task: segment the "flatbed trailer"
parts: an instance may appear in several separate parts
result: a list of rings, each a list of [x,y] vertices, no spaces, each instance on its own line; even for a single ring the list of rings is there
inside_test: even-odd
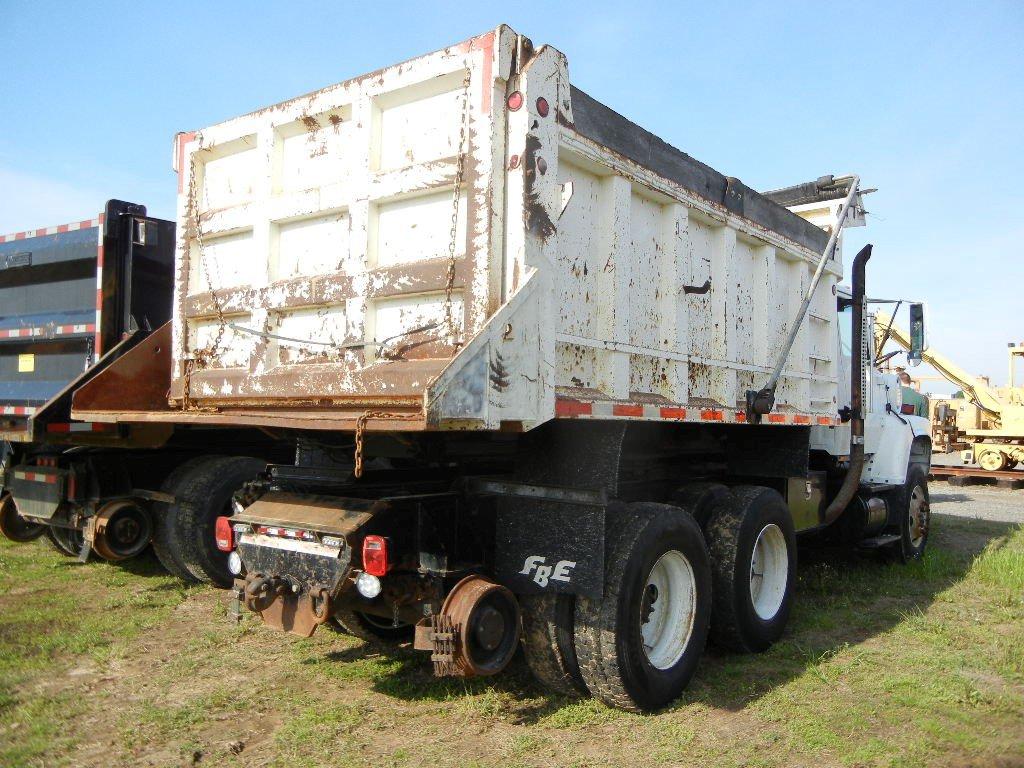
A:
[[[940,479],[947,479],[951,484],[960,485],[965,485],[977,482],[983,483],[990,481],[1001,487],[1012,489],[1019,489],[1024,488],[1024,470],[988,470],[978,467],[932,465],[930,473],[933,477]]]
[[[157,523],[172,497],[174,470],[203,454],[230,456],[240,452],[280,458],[285,454],[264,435],[243,429],[230,432],[166,425],[98,423],[71,418],[71,396],[171,318],[176,223],[148,216],[145,205],[110,199],[95,217],[0,236],[0,534],[23,543],[45,535],[61,553],[84,560],[93,553],[115,562],[136,556],[151,543]],[[166,394],[166,383],[156,380],[127,382],[127,386]],[[175,567],[170,546],[158,540],[158,555]],[[196,580],[186,569],[176,568],[178,576]],[[110,388],[116,398],[124,386]]]
[[[926,421],[900,413],[897,379],[871,369],[864,285],[870,245],[853,259],[851,289],[843,289],[842,229],[864,221],[857,177],[831,177],[764,195],[688,156],[574,87],[564,54],[502,27],[454,46],[176,138],[178,237],[173,318],[72,393],[72,417],[97,424],[260,429],[295,450],[292,462],[194,462],[179,474],[163,527],[166,543],[187,539],[194,571],[233,587],[237,601],[276,627],[307,636],[323,625],[380,643],[410,638],[444,676],[500,673],[521,643],[536,678],[559,692],[593,695],[626,709],[655,709],[677,697],[694,673],[708,637],[727,649],[761,652],[782,635],[792,606],[797,534],[886,548],[905,560],[920,557],[927,543],[930,446]]]

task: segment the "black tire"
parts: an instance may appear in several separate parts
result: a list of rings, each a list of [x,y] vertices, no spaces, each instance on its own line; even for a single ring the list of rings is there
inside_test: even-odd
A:
[[[717,505],[730,498],[729,488],[723,484],[710,481],[697,481],[683,486],[676,490],[672,497],[671,503],[683,509],[693,516],[702,530],[706,529],[707,523]]]
[[[335,609],[327,625],[341,632],[358,638],[372,644],[397,644],[411,640],[414,633],[414,625],[402,623],[398,627],[394,626],[385,618],[360,612],[347,607],[340,607]]]
[[[585,696],[590,694],[580,672],[574,644],[574,628],[575,596],[567,594],[542,594],[538,595],[523,595],[519,597],[523,627],[522,643],[527,664],[533,675],[541,684],[555,692],[569,696]]]
[[[68,557],[79,558],[84,543],[84,534],[81,530],[62,527],[48,526],[46,530],[47,538],[59,553]]]
[[[177,542],[180,548],[178,554],[186,569],[196,580],[225,588],[232,586],[234,578],[227,566],[227,553],[217,550],[214,530],[217,516],[232,516],[231,498],[244,483],[257,477],[266,467],[266,461],[249,457],[219,457],[189,469],[182,477],[176,493],[176,502],[170,506],[168,517],[171,525],[176,527],[172,540]]]
[[[48,526],[38,523],[31,522],[20,515],[13,499],[9,494],[5,493],[0,498],[0,533],[9,540],[19,543],[27,543],[33,541],[46,533]]]
[[[759,652],[765,650],[783,634],[791,612],[796,571],[797,548],[794,526],[787,504],[776,490],[758,486],[738,486],[731,489],[731,497],[717,507],[708,523],[706,533],[712,568],[714,597],[710,637],[717,646],[741,652]],[[769,563],[785,564],[784,587],[778,605],[765,592],[764,601],[756,603],[752,593],[752,572],[754,549],[763,531],[767,538],[763,540],[761,555]],[[785,556],[778,551],[784,542]],[[775,552],[774,559],[766,556]]]
[[[903,487],[891,492],[890,500],[896,507],[900,535],[899,550],[900,558],[905,562],[922,558],[927,545],[930,526],[930,498],[928,489],[927,474],[925,468],[918,464],[912,464],[909,469],[906,482]]]
[[[702,534],[695,520],[678,507],[653,503],[634,503],[627,506],[625,520],[608,517],[605,558],[605,582],[603,600],[577,596],[574,631],[575,645],[581,675],[590,693],[610,705],[632,711],[648,711],[660,708],[678,697],[694,675],[705,646],[711,613],[711,582],[710,563]],[[668,562],[688,565],[690,588],[677,593],[693,603],[680,641],[681,649],[665,660],[661,669],[652,663],[644,646],[641,613],[647,611],[648,620],[654,616],[660,593],[648,582],[663,556],[669,556]]]
[[[153,549],[161,565],[172,575],[187,583],[197,583],[198,579],[186,567],[181,554],[183,547],[181,540],[183,529],[177,523],[173,505],[161,502],[154,502],[152,507],[154,526],[152,542]],[[160,490],[175,497],[186,476],[205,464],[220,457],[205,455],[192,458],[176,467],[165,479]]]

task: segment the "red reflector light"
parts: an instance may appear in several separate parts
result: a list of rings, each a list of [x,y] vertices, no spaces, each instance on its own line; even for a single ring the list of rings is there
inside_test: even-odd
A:
[[[510,111],[517,111],[522,107],[524,99],[522,93],[518,91],[515,91],[509,95],[507,99],[507,105]]]
[[[538,114],[542,117],[547,117],[549,112],[549,104],[547,100],[543,97],[539,97],[536,102],[536,106]]]
[[[386,538],[378,535],[370,535],[364,539],[362,548],[363,562],[363,570],[372,576],[381,577],[387,573],[389,567],[388,558],[388,543]]]
[[[905,403],[901,405],[901,413],[905,415],[915,415],[915,407],[913,404]]]
[[[231,521],[229,517],[221,516],[216,519],[215,528],[215,539],[217,548],[221,551],[225,552],[229,552],[234,548],[233,533],[231,525]]]

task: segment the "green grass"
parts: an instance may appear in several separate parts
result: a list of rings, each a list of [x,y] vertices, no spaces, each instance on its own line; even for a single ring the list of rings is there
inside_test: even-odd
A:
[[[309,641],[269,632],[252,616],[237,624],[226,618],[224,593],[202,588],[185,589],[146,559],[128,569],[97,562],[82,567],[42,545],[0,545],[0,766],[96,765],[445,766],[621,766],[625,765],[834,766],[1024,765],[1024,531],[999,524],[940,517],[926,559],[905,566],[852,557],[806,556],[799,575],[797,604],[787,636],[764,655],[731,655],[710,648],[694,682],[682,698],[666,711],[646,716],[623,713],[593,700],[573,700],[543,692],[518,661],[498,679],[435,679],[424,655],[410,651],[382,654],[349,637],[321,631]]]

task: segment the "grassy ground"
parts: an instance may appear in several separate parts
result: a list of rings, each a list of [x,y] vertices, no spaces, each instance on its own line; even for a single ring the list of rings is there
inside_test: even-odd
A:
[[[380,655],[355,640],[325,631],[306,641],[270,632],[249,618],[237,625],[225,618],[226,594],[209,588],[183,588],[148,559],[127,568],[98,563],[79,566],[40,544],[18,546],[0,542],[0,766],[178,766],[182,765],[567,766],[610,765],[823,766],[1024,765],[1024,530],[1005,524],[936,515],[930,551],[922,562],[902,567],[853,557],[839,562],[804,556],[794,619],[784,641],[761,656],[725,655],[710,649],[692,687],[672,709],[649,717],[624,714],[589,700],[576,701],[548,695],[532,683],[521,662],[497,680],[435,680],[421,654]]]

